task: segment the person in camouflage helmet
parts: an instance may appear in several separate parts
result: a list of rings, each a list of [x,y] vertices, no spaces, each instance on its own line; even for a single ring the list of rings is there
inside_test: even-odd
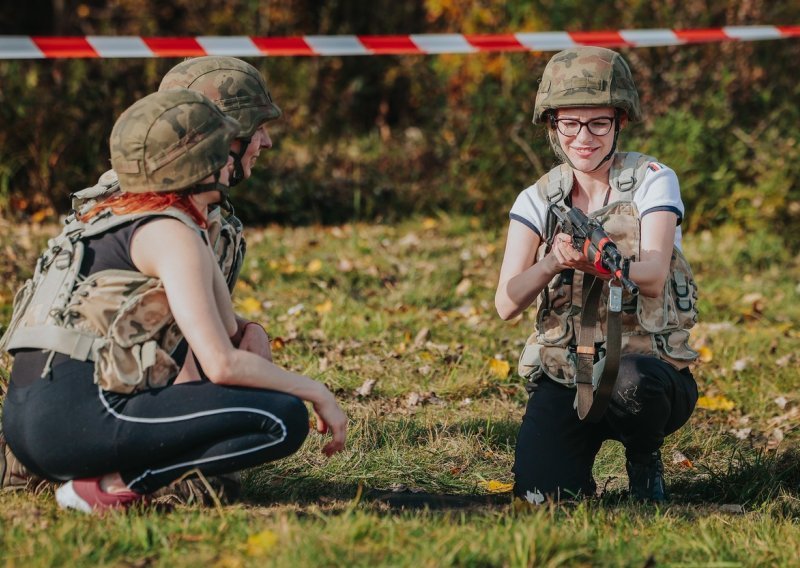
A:
[[[210,249],[206,227],[209,211],[227,189],[233,162],[228,151],[241,126],[200,93],[181,88],[154,93],[135,103],[118,118],[110,138],[111,160],[122,186],[117,194],[70,215],[61,234],[51,240],[32,279],[21,289],[3,345],[15,356],[2,419],[3,436],[16,457],[32,473],[62,484],[55,493],[59,506],[89,512],[126,507],[187,474],[219,475],[275,460],[295,452],[307,436],[309,424],[305,401],[310,402],[317,416],[317,430],[333,434],[323,450],[328,456],[344,448],[347,420],[331,392],[319,382],[276,366],[269,359],[240,348],[242,331],[237,324],[223,274]],[[205,374],[177,365],[171,354],[184,337]]]
[[[201,92],[212,100],[224,113],[238,121],[241,126],[236,141],[232,146],[231,154],[234,159],[234,170],[231,180],[231,186],[235,185],[251,176],[251,170],[262,148],[271,148],[272,143],[266,128],[266,122],[279,118],[283,114],[275,103],[260,72],[251,65],[237,58],[224,56],[206,56],[186,60],[173,67],[163,78],[159,87],[161,91],[176,88],[185,88]]]
[[[630,495],[639,500],[664,501],[666,495],[660,451],[664,438],[688,421],[697,399],[697,387],[688,366],[698,356],[688,345],[689,330],[696,320],[696,285],[681,250],[681,222],[685,213],[676,172],[654,158],[636,152],[617,152],[618,135],[629,123],[642,120],[640,101],[630,69],[620,54],[601,47],[575,47],[555,54],[545,67],[535,99],[533,124],[544,124],[551,147],[562,163],[521,193],[511,209],[508,236],[495,299],[498,314],[507,321],[537,303],[536,327],[520,357],[519,372],[527,379],[530,397],[517,440],[514,497],[521,506],[596,493],[591,469],[603,440],[613,439],[624,443]],[[629,278],[639,285],[639,296],[622,293],[622,354],[610,404],[598,424],[580,420],[575,408],[579,334],[584,321],[584,291],[602,285],[597,321],[603,322],[612,274],[573,246],[572,236],[562,231],[552,210],[553,206],[576,208],[600,222],[629,262]],[[595,380],[605,364],[606,326],[595,327],[595,338],[594,353]]]

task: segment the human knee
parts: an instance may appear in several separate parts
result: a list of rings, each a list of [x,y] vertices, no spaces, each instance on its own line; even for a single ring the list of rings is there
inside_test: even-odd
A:
[[[285,429],[285,436],[283,444],[287,455],[296,452],[300,447],[309,433],[309,414],[306,405],[300,398],[289,395],[281,394],[281,401],[279,415]]]

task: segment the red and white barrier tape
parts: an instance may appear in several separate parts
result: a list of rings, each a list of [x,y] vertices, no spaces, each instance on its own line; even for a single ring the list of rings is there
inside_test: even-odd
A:
[[[320,56],[497,52],[556,51],[580,45],[591,45],[609,47],[651,47],[727,41],[753,41],[800,37],[800,26],[731,26],[722,28],[677,30],[663,29],[575,32],[551,32],[500,34],[454,34],[303,36],[288,37],[212,36],[184,37],[95,36],[73,37],[0,36],[0,59],[181,57],[209,55],[225,55],[245,57],[272,56]]]

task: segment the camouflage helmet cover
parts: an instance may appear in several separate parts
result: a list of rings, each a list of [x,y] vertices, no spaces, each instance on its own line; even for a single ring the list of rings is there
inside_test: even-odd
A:
[[[567,107],[587,107],[609,106],[626,111],[629,121],[639,121],[642,117],[638,94],[629,66],[620,54],[606,48],[586,46],[582,46],[561,51],[552,57],[545,68],[536,97],[533,123],[543,122],[545,113],[550,110]]]
[[[282,116],[282,112],[272,99],[264,79],[259,71],[248,63],[237,58],[226,56],[204,56],[186,60],[173,67],[164,77],[159,87],[159,91],[179,87],[201,92],[208,97],[225,113],[238,121],[242,125],[238,137],[243,138],[250,138],[262,123]]]
[[[227,161],[231,144],[241,127],[235,120],[225,115],[206,97],[200,93],[184,89],[174,89],[151,94],[139,100],[121,114],[114,125],[110,138],[111,164],[118,175],[121,190],[132,193],[177,191],[191,187],[222,168]]]

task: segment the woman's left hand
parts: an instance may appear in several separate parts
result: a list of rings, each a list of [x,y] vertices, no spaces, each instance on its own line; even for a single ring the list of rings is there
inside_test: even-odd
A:
[[[238,346],[238,348],[258,355],[272,362],[271,344],[269,336],[261,325],[254,322],[248,322],[244,324],[242,336]]]

